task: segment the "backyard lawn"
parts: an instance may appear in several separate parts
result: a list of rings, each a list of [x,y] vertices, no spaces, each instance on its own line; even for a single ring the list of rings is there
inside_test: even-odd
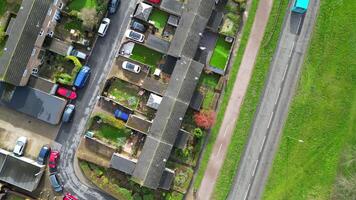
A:
[[[213,54],[210,60],[210,65],[219,69],[220,69],[224,70],[228,60],[229,54],[231,47],[232,44],[225,41],[225,36],[219,35],[218,39],[217,40],[215,48],[213,52]]]
[[[138,105],[139,101],[138,90],[135,85],[131,85],[128,83],[118,79],[114,81],[113,82],[108,90],[109,96],[109,98],[111,98],[117,102],[131,109],[135,109]]]
[[[153,68],[154,68],[158,65],[161,60],[163,55],[160,53],[156,51],[150,49],[142,45],[135,44],[132,54],[130,57],[132,59],[147,65]]]
[[[356,17],[356,0],[330,0],[328,1],[321,1],[319,14],[308,54],[307,54],[298,89],[292,104],[283,134],[279,150],[276,156],[263,199],[273,200],[284,199],[296,200],[313,199],[328,199],[347,200],[356,199],[356,183],[355,179],[356,169],[356,89],[356,60],[352,55],[356,55],[356,25],[355,21]],[[290,139],[290,137],[305,140],[302,144]]]
[[[102,138],[106,139],[114,143],[121,143],[127,139],[130,135],[131,131],[128,129],[123,125],[122,128],[118,128],[110,125],[111,124],[102,123],[101,125],[100,123],[100,128],[96,131],[96,135],[94,135],[100,139],[101,138]]]
[[[72,0],[69,4],[68,6],[70,10],[75,10],[79,11],[83,8],[96,8],[98,5],[97,0]]]
[[[158,9],[154,9],[151,14],[149,18],[149,20],[153,21],[155,26],[155,27],[159,29],[159,32],[162,32],[164,28],[165,27],[168,20],[169,14],[165,12]]]

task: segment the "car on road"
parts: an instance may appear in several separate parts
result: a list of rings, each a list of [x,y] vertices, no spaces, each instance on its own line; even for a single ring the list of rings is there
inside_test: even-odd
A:
[[[77,198],[71,194],[70,193],[66,193],[66,194],[63,198],[63,200],[78,200],[78,198]]]
[[[125,36],[126,34],[126,37],[130,39],[135,41],[143,43],[142,42],[144,41],[145,37],[142,33],[137,32],[133,30],[127,30]]]
[[[59,95],[67,98],[73,100],[77,98],[77,96],[76,92],[73,91],[63,87],[59,87],[57,90],[57,94]]]
[[[108,18],[104,18],[101,23],[98,30],[98,35],[102,37],[104,37],[109,27],[110,23],[110,19]]]
[[[146,32],[147,28],[145,25],[137,20],[132,20],[130,27],[130,28],[134,30],[142,33]]]
[[[116,109],[114,112],[115,119],[116,118],[122,120],[126,122],[128,120],[129,116],[129,114],[128,114],[123,111],[119,109]]]
[[[51,185],[55,192],[62,192],[63,190],[63,188],[58,178],[57,174],[51,174],[49,177]]]
[[[141,67],[138,65],[128,61],[124,61],[122,64],[122,68],[128,71],[135,73],[139,73],[141,71]]]
[[[77,88],[83,88],[85,85],[87,81],[89,76],[90,76],[91,70],[89,66],[86,65],[82,67],[78,73],[76,77],[73,85]]]
[[[50,153],[51,149],[49,145],[43,145],[41,149],[37,158],[37,163],[41,165],[44,165],[45,164]]]
[[[58,162],[60,158],[60,152],[56,150],[52,150],[49,157],[49,162],[48,164],[50,173],[56,173],[57,171]]]
[[[117,10],[120,5],[121,1],[120,3],[120,0],[110,0],[108,4],[108,8],[109,14],[115,14]]]
[[[62,116],[62,121],[66,123],[69,122],[71,121],[69,120],[71,120],[75,110],[75,105],[71,104],[70,104],[66,105],[66,106]]]
[[[24,150],[26,146],[27,142],[27,138],[23,136],[22,136],[18,138],[16,142],[15,149],[14,147],[13,153],[17,156],[22,156],[24,154]]]
[[[148,0],[148,2],[155,4],[158,4],[162,1],[160,0]]]

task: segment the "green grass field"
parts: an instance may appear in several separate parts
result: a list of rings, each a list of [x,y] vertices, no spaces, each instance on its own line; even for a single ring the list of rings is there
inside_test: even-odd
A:
[[[68,6],[70,10],[75,10],[79,11],[83,8],[96,8],[98,5],[97,0],[74,0],[70,2]]]
[[[355,179],[356,167],[356,155],[355,151],[356,141],[356,62],[355,58],[356,52],[355,46],[356,42],[356,2],[352,0],[330,0],[322,1],[316,27],[311,41],[311,45],[307,55],[297,92],[292,104],[285,127],[279,151],[276,156],[263,199],[271,200],[286,199],[294,200],[315,199],[356,199],[356,183]],[[335,180],[339,180],[338,174],[348,179],[354,182],[343,189],[334,188]],[[302,144],[288,138],[288,136],[304,140]],[[354,196],[347,196],[347,192],[351,190]],[[349,168],[346,161],[350,161],[353,167]],[[347,152],[353,149],[351,154]]]
[[[169,15],[165,12],[158,9],[154,9],[151,13],[149,20],[154,21],[154,26],[160,30],[160,32],[162,32],[167,23]]]
[[[161,60],[163,55],[160,53],[156,51],[150,49],[142,45],[135,44],[132,54],[130,57],[132,59],[147,65],[154,68],[158,65],[159,61]]]
[[[225,36],[219,35],[218,39],[217,40],[215,48],[213,52],[213,54],[210,60],[210,65],[211,65],[219,69],[220,69],[224,70],[227,63],[231,47],[232,44],[225,41]]]
[[[118,138],[122,138],[125,139],[130,136],[131,131],[123,126],[123,127],[124,128],[120,129],[104,123],[104,124],[99,125],[101,126],[100,129],[96,132],[96,136],[100,138],[104,138],[111,141],[115,143],[118,141]]]

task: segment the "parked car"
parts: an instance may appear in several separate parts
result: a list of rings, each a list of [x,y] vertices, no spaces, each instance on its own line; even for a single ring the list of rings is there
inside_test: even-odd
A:
[[[121,1],[120,3],[120,0],[110,0],[110,2],[108,4],[108,8],[109,14],[115,14],[117,10],[120,5]]]
[[[55,192],[62,192],[63,190],[63,188],[56,174],[52,174],[49,176],[50,182]]]
[[[146,32],[147,28],[144,24],[136,20],[133,20],[131,23],[130,28],[136,31],[142,32],[142,33]]]
[[[71,119],[74,113],[75,109],[75,105],[71,104],[67,104],[62,116],[62,121],[65,122],[69,122]]]
[[[122,68],[128,71],[135,73],[139,73],[141,69],[141,67],[139,65],[132,63],[128,61],[124,61],[122,64]]]
[[[71,55],[84,60],[87,58],[87,54],[84,53],[80,51],[74,49],[70,52],[70,56]]]
[[[143,43],[142,42],[144,41],[145,37],[142,33],[137,32],[133,30],[127,30],[126,33],[126,37],[135,41]]]
[[[48,164],[50,173],[54,173],[57,172],[57,168],[58,162],[60,158],[60,152],[56,150],[52,150],[49,157],[49,162]]]
[[[120,119],[126,122],[128,120],[129,116],[130,115],[124,112],[119,109],[116,109],[114,112],[114,114],[115,118]]]
[[[148,2],[155,4],[158,4],[162,1],[160,0],[148,0]]]
[[[22,136],[18,138],[16,142],[15,149],[14,147],[13,153],[18,156],[22,156],[24,152],[24,150],[26,146],[27,142],[27,138],[23,136]]]
[[[41,165],[44,165],[45,164],[50,153],[51,149],[49,145],[43,145],[41,149],[37,158],[37,163]]]
[[[63,87],[59,87],[57,90],[57,94],[59,95],[73,100],[77,98],[77,96],[76,92],[73,91],[65,88]]]
[[[98,30],[98,35],[102,37],[104,37],[108,29],[110,23],[110,19],[108,18],[104,18],[101,23]]]
[[[77,198],[71,194],[70,193],[66,193],[66,194],[63,198],[63,200],[78,200],[78,198]]]
[[[78,88],[82,88],[84,87],[91,72],[91,70],[89,66],[86,65],[81,68],[81,69],[78,73],[76,77],[74,82],[74,86]]]

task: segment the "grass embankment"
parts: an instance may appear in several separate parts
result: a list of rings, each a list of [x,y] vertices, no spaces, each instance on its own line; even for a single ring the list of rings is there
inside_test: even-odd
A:
[[[225,36],[221,35],[220,34],[217,40],[215,48],[213,52],[213,54],[210,61],[210,65],[211,65],[219,69],[220,69],[224,70],[227,63],[231,47],[231,43],[225,41]]]
[[[198,189],[200,185],[204,175],[207,165],[209,159],[219,130],[222,123],[222,120],[227,107],[227,103],[231,95],[232,90],[237,74],[241,61],[242,57],[246,47],[247,41],[249,37],[257,8],[258,0],[253,0],[249,12],[249,16],[247,20],[243,31],[241,40],[234,65],[229,73],[229,80],[227,83],[226,89],[222,100],[220,108],[217,115],[216,122],[214,126],[211,131],[209,140],[205,148],[201,159],[200,164],[194,184],[194,189]]]
[[[292,104],[283,134],[282,139],[264,195],[264,199],[271,199],[275,200],[282,199],[298,200],[311,199],[356,199],[356,183],[355,179],[356,167],[356,155],[355,151],[356,141],[356,61],[353,55],[356,55],[356,26],[355,22],[356,16],[356,2],[352,0],[341,1],[337,0],[322,1],[316,27],[311,41],[311,45],[305,62],[297,92]],[[292,137],[304,140],[302,144],[287,138]]]
[[[264,85],[267,78],[270,65],[274,53],[278,43],[279,35],[281,31],[286,9],[288,5],[288,0],[274,0],[273,6],[261,46],[252,75],[244,101],[241,108],[240,113],[227,153],[224,163],[219,175],[215,188],[213,196],[214,199],[225,199],[227,196],[233,181],[241,156],[242,156],[244,147],[248,139],[248,136],[253,123],[254,117],[256,111],[261,97],[263,93]]]

